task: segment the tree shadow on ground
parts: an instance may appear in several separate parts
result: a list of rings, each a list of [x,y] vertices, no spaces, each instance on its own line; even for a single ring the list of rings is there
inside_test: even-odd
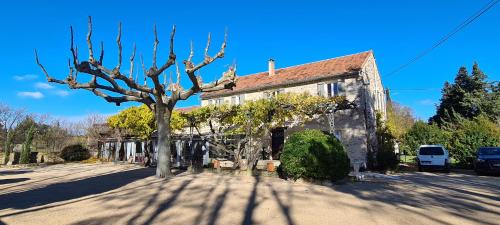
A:
[[[210,213],[208,220],[208,225],[214,225],[219,217],[220,210],[221,210],[224,204],[224,202],[230,192],[229,185],[226,181],[224,192],[218,196],[217,197]]]
[[[500,215],[500,211],[497,211],[484,207],[489,206],[495,208],[500,208],[500,204],[494,204],[500,202],[500,197],[494,194],[497,190],[495,185],[473,183],[463,183],[468,180],[464,178],[463,182],[457,182],[461,179],[441,177],[429,176],[419,174],[411,174],[404,177],[408,180],[402,181],[406,184],[403,189],[400,185],[392,185],[385,183],[359,183],[337,186],[333,187],[334,190],[353,195],[360,199],[369,201],[371,205],[375,208],[384,204],[392,205],[398,208],[431,220],[441,224],[450,224],[441,218],[437,218],[431,213],[424,213],[401,206],[409,206],[422,209],[433,207],[438,207],[450,214],[471,221],[472,223],[487,224],[494,224],[485,218],[474,216],[471,212],[478,211],[496,216]],[[491,192],[491,195],[476,192],[468,189],[476,189],[478,188],[482,191]],[[419,189],[428,190],[423,192],[417,192]]]
[[[12,170],[0,171],[0,175],[12,175],[23,174],[33,172],[33,170],[30,170],[20,169],[18,170]]]
[[[291,216],[291,212],[290,214],[291,208],[291,203],[289,202],[288,205],[284,203],[284,201],[280,198],[278,193],[275,188],[271,185],[268,185],[271,191],[273,196],[278,204],[281,210],[287,221],[287,225],[291,225],[295,224]],[[292,190],[290,187],[287,192],[287,194],[288,200],[291,201],[292,195]]]
[[[153,213],[146,220],[143,224],[152,224],[153,221],[162,213],[166,211],[170,208],[171,208],[173,204],[179,196],[184,189],[194,180],[194,179],[195,178],[183,181],[181,185],[175,190],[171,192],[171,197],[168,199],[162,202],[158,205]],[[146,204],[146,208],[151,206],[157,201],[157,197],[158,195],[162,190],[161,186],[157,191],[155,195],[153,195],[150,199],[149,204]],[[140,217],[142,213],[145,209],[139,211],[136,215],[129,220],[127,224],[137,224],[136,220]],[[166,221],[162,221],[163,223]]]
[[[53,184],[37,189],[14,193],[0,195],[0,210],[9,208],[18,209],[25,209],[37,206],[41,206],[58,202],[75,199],[91,195],[98,194],[113,190],[138,180],[154,175],[154,169],[150,168],[140,168],[142,169],[137,169],[120,172],[73,181]]]
[[[13,178],[11,179],[1,179],[0,181],[0,185],[13,183],[22,182],[27,180],[31,180],[28,178]]]
[[[258,185],[260,181],[260,177],[256,175],[255,179],[254,186],[253,184],[252,192],[248,200],[247,205],[245,210],[245,214],[242,224],[246,225],[250,224],[254,224],[253,220],[252,219],[254,209],[256,208],[258,204],[256,201],[257,195],[257,191]]]

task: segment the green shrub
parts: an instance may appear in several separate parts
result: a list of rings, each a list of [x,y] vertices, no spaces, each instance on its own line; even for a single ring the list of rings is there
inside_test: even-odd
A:
[[[461,120],[453,132],[450,142],[450,154],[455,159],[458,166],[470,167],[472,163],[471,157],[472,159],[479,147],[483,147],[500,146],[500,128],[496,124],[492,122],[485,116],[480,116],[472,120]]]
[[[376,132],[377,140],[378,147],[376,157],[377,164],[375,169],[383,171],[390,170],[388,169],[394,170],[398,167],[399,161],[395,152],[394,145],[395,147],[395,138],[387,127],[381,119],[381,115],[377,113],[377,128]]]
[[[304,130],[293,134],[290,136],[285,144],[283,152],[280,159],[282,164],[282,173],[294,179],[303,178],[338,180],[344,178],[349,173],[349,160],[346,151],[340,142],[335,138],[325,134],[318,130]]]
[[[439,144],[444,146],[445,148],[449,149],[449,142],[451,134],[450,132],[442,130],[436,125],[430,125],[422,121],[417,121],[408,131],[403,137],[400,147],[403,152],[408,155],[416,155],[417,148],[421,145]]]
[[[61,152],[60,157],[66,161],[80,161],[85,160],[90,158],[90,154],[88,149],[86,149],[83,145],[79,144],[73,144],[75,145],[70,145],[63,148]]]

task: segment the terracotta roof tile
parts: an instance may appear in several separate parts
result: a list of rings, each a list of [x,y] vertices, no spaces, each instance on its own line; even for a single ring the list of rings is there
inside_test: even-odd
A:
[[[199,108],[201,107],[199,106],[188,106],[190,107],[174,108],[175,111],[178,111],[182,113],[187,113]]]
[[[360,70],[365,61],[372,54],[372,50],[364,52],[329,59],[310,63],[285,68],[277,69],[274,76],[268,76],[268,71],[239,77],[237,78],[236,85],[232,90],[222,90],[208,93],[204,93],[201,95],[202,99],[206,99],[224,95],[228,95],[250,91],[259,90],[281,85],[290,85],[302,83],[307,81],[342,75],[351,72]]]

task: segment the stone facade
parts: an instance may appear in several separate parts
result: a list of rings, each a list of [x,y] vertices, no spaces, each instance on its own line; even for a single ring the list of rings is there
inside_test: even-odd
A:
[[[386,116],[386,110],[385,94],[375,60],[373,53],[371,51],[357,54],[364,54],[358,70],[341,73],[334,73],[330,76],[322,76],[318,79],[312,80],[311,78],[321,74],[314,74],[314,69],[308,69],[313,72],[304,77],[303,82],[300,80],[295,80],[293,84],[287,82],[282,85],[272,84],[269,88],[263,87],[256,88],[248,87],[249,91],[236,91],[202,96],[201,106],[216,104],[240,104],[246,101],[251,101],[267,97],[271,94],[278,93],[308,93],[312,95],[332,96],[333,95],[344,95],[348,100],[356,102],[357,108],[348,110],[338,111],[335,114],[335,130],[336,134],[347,149],[351,162],[366,162],[367,158],[367,152],[376,149],[376,139],[375,135],[376,121],[376,112],[380,112],[384,120]],[[309,123],[302,127],[296,127],[285,129],[285,137],[296,131],[303,129],[317,129],[329,131],[327,118],[321,117],[317,120]],[[296,70],[300,67],[315,67],[315,63],[301,65],[294,68]],[[346,55],[346,58],[341,57],[332,59],[344,62],[349,59]],[[274,73],[274,68],[268,70]],[[278,75],[280,70],[276,70]]]

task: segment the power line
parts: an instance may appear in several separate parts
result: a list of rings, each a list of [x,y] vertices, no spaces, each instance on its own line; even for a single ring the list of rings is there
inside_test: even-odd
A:
[[[386,78],[398,73],[400,71],[415,62],[423,57],[433,50],[441,45],[454,35],[466,27],[477,19],[489,10],[499,2],[500,2],[500,0],[492,0],[482,8],[456,27],[449,33],[436,42],[434,45],[418,54],[418,55],[408,61],[407,63],[403,64],[385,76]]]
[[[440,88],[410,88],[408,89],[388,89],[391,91],[406,91],[410,92],[427,91],[438,91],[442,89]]]

